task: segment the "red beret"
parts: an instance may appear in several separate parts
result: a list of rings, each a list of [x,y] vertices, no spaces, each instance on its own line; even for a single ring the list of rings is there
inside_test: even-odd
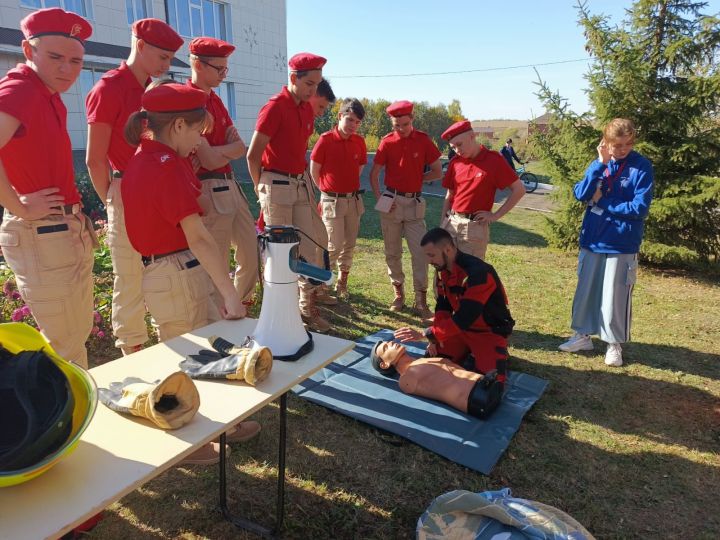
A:
[[[445,140],[449,141],[456,136],[468,131],[472,131],[473,129],[470,121],[465,120],[454,123],[442,133],[441,137]]]
[[[413,103],[405,100],[401,100],[393,103],[386,108],[386,112],[391,116],[398,117],[412,114],[413,110]]]
[[[136,20],[132,26],[132,32],[135,37],[143,40],[147,43],[161,49],[171,52],[176,52],[183,44],[183,39],[173,28],[162,20],[151,18]]]
[[[183,84],[171,83],[157,86],[147,91],[142,95],[142,108],[151,112],[180,112],[203,108],[206,107],[208,96],[204,91]]]
[[[65,11],[59,8],[50,8],[48,9],[43,9],[33,12],[21,20],[20,25],[21,30],[27,40],[47,35],[60,35],[73,38],[83,43],[92,33],[92,27],[88,21],[75,13]]]
[[[327,61],[325,58],[311,53],[303,52],[304,53],[299,53],[290,58],[288,65],[291,71],[302,71],[319,70],[323,68]]]
[[[231,55],[235,49],[235,46],[227,42],[217,39],[209,37],[199,37],[192,40],[189,45],[189,49],[190,53],[198,56],[213,57],[227,57]]]

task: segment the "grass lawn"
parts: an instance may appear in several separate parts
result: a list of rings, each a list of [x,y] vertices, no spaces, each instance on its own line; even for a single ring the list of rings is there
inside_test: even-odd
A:
[[[511,368],[550,380],[549,388],[528,415],[492,474],[485,477],[411,444],[289,395],[286,510],[284,538],[414,538],[416,521],[433,498],[452,489],[483,490],[511,487],[514,495],[547,503],[568,512],[599,538],[720,538],[720,286],[700,276],[686,276],[641,268],[634,297],[633,342],[625,346],[626,367],[609,369],[603,364],[604,346],[585,354],[563,354],[556,349],[567,335],[575,279],[576,255],[549,249],[542,235],[543,214],[517,208],[493,226],[488,258],[503,279],[517,325],[511,340]],[[89,536],[110,539],[178,538],[199,539],[249,538],[224,521],[217,510],[218,468],[174,468],[110,507],[107,518]],[[365,216],[350,282],[351,300],[327,312],[338,336],[354,339],[387,327],[419,323],[411,312],[396,314],[387,310],[393,296],[385,268],[380,226],[372,209]],[[277,437],[277,407],[272,405],[255,416],[265,427],[258,440],[233,447],[229,477],[230,507],[266,524],[274,507]],[[442,200],[428,199],[428,224],[437,224]]]
[[[544,165],[541,160],[529,162],[526,166],[526,171],[535,174],[538,178],[539,182],[548,184],[552,184],[552,178],[548,175]]]

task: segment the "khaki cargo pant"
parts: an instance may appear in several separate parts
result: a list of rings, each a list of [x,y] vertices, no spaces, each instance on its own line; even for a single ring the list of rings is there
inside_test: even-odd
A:
[[[144,344],[148,339],[147,325],[145,320],[146,308],[142,290],[143,267],[140,254],[132,247],[127,234],[124,215],[124,207],[121,195],[121,179],[113,179],[109,185],[107,200],[108,227],[107,242],[110,249],[114,277],[111,320],[116,347],[133,347]]]
[[[443,224],[443,228],[448,231],[453,238],[459,250],[484,260],[489,240],[489,225],[486,223],[480,223],[458,215],[451,211],[448,218]]]
[[[204,326],[220,319],[220,314],[214,298],[214,286],[208,274],[200,265],[196,258],[190,251],[185,251],[164,257],[150,264],[144,268],[142,280],[142,291],[149,310],[157,327],[160,341],[165,341]]]
[[[93,249],[99,245],[90,220],[83,212],[64,216],[58,215],[30,221],[6,213],[0,228],[0,245],[9,267],[13,270],[20,295],[30,308],[39,328],[56,352],[65,359],[87,368],[88,362],[85,344],[93,326],[93,290],[92,269],[94,260]]]
[[[359,231],[360,219],[364,212],[364,205],[362,197],[358,195],[347,197],[332,197],[324,193],[321,196],[322,218],[327,231],[329,253],[331,269],[347,272],[351,269],[354,251]]]
[[[244,301],[252,298],[258,278],[258,246],[254,219],[250,211],[248,200],[239,185],[232,179],[217,178],[202,180],[202,192],[211,202],[202,219],[205,226],[215,239],[223,259],[227,259],[231,244],[235,249],[235,263],[234,286]],[[215,297],[219,309],[222,305],[222,297],[216,288]]]
[[[324,268],[324,261],[323,250],[328,250],[328,232],[316,204],[315,187],[308,173],[306,171],[305,179],[309,188],[309,196],[312,207],[315,211],[312,213],[314,241],[322,247],[316,246],[316,260],[315,264]]]
[[[314,236],[314,223],[313,213],[316,213],[314,196],[311,201],[312,187],[307,185],[308,179],[301,180],[266,171],[262,172],[258,186],[258,198],[267,225],[292,225],[308,235]],[[299,254],[312,264],[318,265],[316,245],[303,234],[300,233]],[[303,278],[299,278],[299,285],[301,297],[310,293],[316,287]]]
[[[421,197],[416,198],[397,195],[394,200],[396,209],[388,213],[380,213],[385,250],[385,257],[388,269],[388,273],[392,282],[403,284],[405,279],[402,267],[402,238],[405,237],[408,248],[410,252],[413,277],[413,284],[415,292],[426,292],[428,280],[428,263],[419,242],[426,232],[426,225],[424,219],[426,207],[426,201]]]

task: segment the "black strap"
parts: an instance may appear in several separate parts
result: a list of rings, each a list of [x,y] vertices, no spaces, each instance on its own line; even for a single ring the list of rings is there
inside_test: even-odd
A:
[[[273,356],[274,360],[285,361],[296,361],[298,360],[313,350],[314,346],[314,343],[312,334],[306,330],[306,333],[309,339],[298,349],[296,353],[289,355],[279,356],[275,355]]]

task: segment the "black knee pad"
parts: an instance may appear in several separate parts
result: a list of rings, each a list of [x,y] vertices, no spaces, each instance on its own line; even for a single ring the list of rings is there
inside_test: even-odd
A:
[[[468,400],[468,414],[477,418],[484,419],[490,416],[499,405],[502,399],[504,388],[504,383],[496,379],[497,372],[494,370],[485,374],[484,378],[476,383],[469,395]]]

